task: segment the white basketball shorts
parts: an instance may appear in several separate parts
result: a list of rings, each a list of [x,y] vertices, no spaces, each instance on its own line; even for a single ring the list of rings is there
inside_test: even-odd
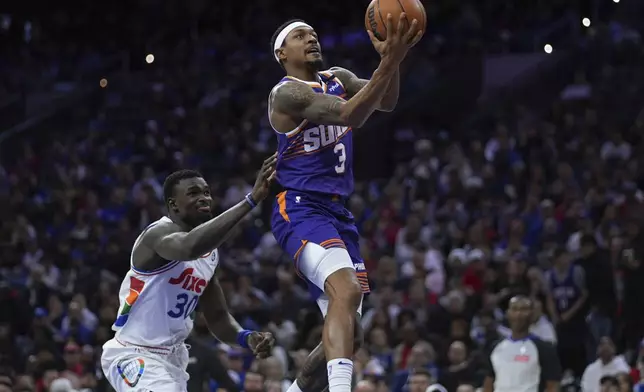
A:
[[[102,370],[113,388],[118,392],[187,392],[187,383],[189,376],[186,370],[189,358],[187,347],[183,344],[166,347],[153,347],[134,345],[119,341],[114,338],[104,344],[101,359]]]

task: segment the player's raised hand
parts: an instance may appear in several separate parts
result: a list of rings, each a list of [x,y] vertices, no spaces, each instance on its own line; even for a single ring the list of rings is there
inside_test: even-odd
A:
[[[251,194],[254,201],[258,203],[267,197],[272,182],[275,178],[276,174],[275,170],[277,158],[277,154],[276,152],[264,161],[258,175]]]
[[[272,350],[275,343],[275,340],[273,336],[270,332],[252,332],[248,338],[248,345],[252,351],[255,356],[260,359],[266,358],[271,356]]]
[[[387,36],[385,40],[381,41],[375,37],[373,31],[367,30],[368,34],[376,51],[380,54],[382,58],[388,58],[393,61],[400,62],[404,59],[409,49],[415,45],[422,37],[423,31],[418,29],[418,20],[414,19],[409,25],[409,29],[405,29],[405,25],[407,21],[406,13],[401,13],[395,29],[394,28],[393,16],[387,13],[386,24]]]

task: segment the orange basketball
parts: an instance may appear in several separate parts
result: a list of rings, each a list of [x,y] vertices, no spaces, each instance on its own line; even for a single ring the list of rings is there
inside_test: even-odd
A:
[[[375,37],[381,40],[385,40],[387,35],[386,26],[386,22],[387,14],[391,14],[393,18],[392,24],[395,29],[398,23],[399,17],[402,12],[405,12],[407,17],[406,29],[414,18],[418,20],[418,28],[424,32],[426,27],[426,12],[420,0],[372,0],[367,9],[365,16],[365,28],[374,32]]]

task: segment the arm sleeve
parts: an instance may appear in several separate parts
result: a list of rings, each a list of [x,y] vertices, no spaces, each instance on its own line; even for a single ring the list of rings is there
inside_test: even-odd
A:
[[[560,381],[562,376],[562,371],[559,359],[554,345],[550,343],[538,339],[534,341],[537,347],[539,355],[539,361],[543,380],[548,381]]]

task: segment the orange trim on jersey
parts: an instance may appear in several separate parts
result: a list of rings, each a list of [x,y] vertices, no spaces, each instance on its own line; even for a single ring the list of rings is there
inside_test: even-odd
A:
[[[361,289],[363,293],[369,293],[370,289],[367,272],[365,271],[357,271],[356,274],[359,283],[361,287]]]
[[[288,137],[286,138],[291,138],[297,136],[304,128],[308,123],[308,120],[303,120],[298,127],[297,127],[291,131],[287,132],[288,133],[284,135]]]
[[[298,276],[303,279],[306,280],[306,279],[300,272],[298,266],[299,258],[301,253],[308,242],[308,240],[301,240],[302,244],[298,249],[295,254],[294,257],[294,261],[295,271]]]
[[[340,79],[339,79],[336,75],[334,79],[342,88],[346,93],[346,89],[344,85]]]
[[[300,156],[305,155],[309,155],[324,151],[329,148],[334,147],[339,142],[341,142],[341,138],[345,136],[349,131],[353,131],[350,126],[336,141],[336,142],[312,151],[305,151],[303,148],[293,152],[287,154],[288,150],[282,154],[282,160],[286,160],[294,158]]]
[[[323,86],[318,82],[314,82],[306,81],[290,76],[285,76],[285,77],[293,81],[304,83],[312,87],[316,87],[323,88]]]
[[[286,197],[287,191],[282,191],[284,192],[280,192],[277,196],[277,201],[279,209],[279,212],[282,217],[285,221],[290,222],[290,219],[287,213],[286,208]]]
[[[332,238],[321,242],[320,245],[326,249],[333,248],[345,248],[346,250],[346,246],[343,240],[338,238]]]

